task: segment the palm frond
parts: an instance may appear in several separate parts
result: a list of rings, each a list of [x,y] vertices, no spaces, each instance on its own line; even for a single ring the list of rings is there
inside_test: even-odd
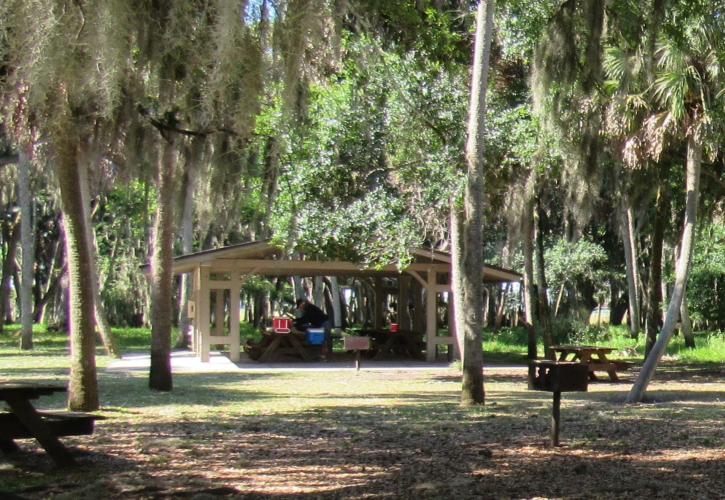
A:
[[[684,68],[685,71],[668,71],[660,73],[656,79],[653,88],[653,92],[655,97],[663,106],[667,107],[676,119],[684,118],[685,110],[685,97],[688,91],[687,68]]]

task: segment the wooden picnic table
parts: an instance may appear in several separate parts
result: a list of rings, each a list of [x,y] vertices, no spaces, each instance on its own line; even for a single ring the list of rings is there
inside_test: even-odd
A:
[[[558,355],[558,361],[562,362],[567,361],[571,361],[583,363],[589,365],[589,378],[592,380],[597,380],[594,371],[606,371],[611,381],[620,381],[616,370],[625,370],[629,368],[629,363],[614,361],[607,358],[608,354],[615,350],[614,348],[597,346],[559,345],[551,347],[554,353]]]
[[[75,461],[69,451],[59,440],[58,436],[92,434],[94,421],[98,416],[82,413],[58,412],[46,412],[36,410],[31,401],[43,396],[66,391],[65,386],[19,383],[1,383],[0,388],[0,400],[6,403],[10,412],[0,412],[0,448],[5,454],[20,451],[14,439],[35,438],[55,462],[59,466],[75,465]]]
[[[248,352],[251,359],[263,362],[272,361],[277,359],[282,356],[293,356],[298,357],[305,361],[312,361],[321,350],[321,346],[307,346],[305,338],[305,334],[293,331],[288,333],[268,332],[264,333],[260,342],[254,345],[248,346]]]
[[[402,356],[413,358],[420,358],[424,345],[421,339],[422,335],[417,332],[405,330],[400,330],[396,332],[392,332],[388,330],[362,330],[357,334],[370,337],[372,340],[372,351],[376,360],[380,360],[387,357]]]

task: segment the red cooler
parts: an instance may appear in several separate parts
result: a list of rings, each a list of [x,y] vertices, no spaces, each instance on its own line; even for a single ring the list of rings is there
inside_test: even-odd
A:
[[[283,317],[277,317],[273,319],[273,329],[275,333],[288,333],[291,331],[292,323],[292,319]]]

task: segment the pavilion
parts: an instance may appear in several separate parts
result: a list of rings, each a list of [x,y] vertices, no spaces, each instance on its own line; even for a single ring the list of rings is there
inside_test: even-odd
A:
[[[283,250],[267,241],[258,241],[198,252],[175,257],[173,267],[174,274],[191,273],[193,291],[188,304],[189,317],[192,321],[192,347],[202,361],[208,362],[211,345],[228,345],[231,360],[237,362],[240,358],[240,307],[229,307],[229,333],[225,333],[223,321],[215,321],[212,326],[212,297],[215,317],[225,317],[225,304],[232,305],[231,297],[239,297],[243,282],[251,276],[295,276],[312,277],[316,276],[367,277],[374,279],[376,291],[380,288],[383,277],[398,278],[409,276],[417,282],[425,292],[425,323],[426,357],[428,361],[434,361],[438,345],[449,345],[457,353],[458,348],[451,322],[449,336],[439,336],[437,330],[437,302],[439,294],[450,293],[451,256],[447,253],[423,248],[410,249],[413,261],[401,271],[395,264],[378,268],[367,268],[353,262],[337,261],[304,260],[285,257]],[[521,274],[500,267],[484,265],[484,283],[519,282],[522,278]],[[382,293],[376,293],[375,322],[379,324],[382,313]]]

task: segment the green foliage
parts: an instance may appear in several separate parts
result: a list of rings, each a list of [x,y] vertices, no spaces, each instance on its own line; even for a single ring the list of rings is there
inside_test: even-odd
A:
[[[108,320],[116,326],[139,326],[144,322],[143,313],[147,304],[146,292],[147,286],[144,275],[140,270],[140,266],[146,263],[147,234],[155,209],[155,188],[139,181],[133,181],[126,185],[119,185],[100,198],[94,226],[99,253],[98,260],[98,269],[100,274],[101,294]]]
[[[300,246],[307,252],[351,259],[373,264],[407,261],[408,246],[420,244],[426,236],[433,234],[439,239],[440,230],[427,228],[425,223],[438,224],[445,219],[450,193],[459,179],[455,169],[462,157],[462,93],[450,95],[449,78],[439,65],[433,64],[421,70],[412,58],[384,53],[374,40],[363,39],[346,41],[350,60],[336,83],[311,87],[308,124],[303,133],[289,137],[290,149],[283,159],[282,188],[275,206],[273,224],[279,236],[295,233]]]
[[[553,290],[557,289],[567,283],[588,282],[596,288],[602,289],[606,286],[607,274],[605,268],[608,258],[606,251],[602,246],[588,239],[583,238],[575,242],[569,242],[561,238],[545,251],[546,273],[547,279]]]
[[[501,33],[499,37],[503,52],[506,57],[517,58],[529,63],[532,59],[535,46],[545,29],[548,22],[557,8],[560,8],[561,2],[554,0],[541,0],[537,1],[523,0],[509,0],[498,7],[497,20],[497,26]]]
[[[703,227],[699,233],[696,239],[691,272],[687,287],[687,298],[691,318],[696,325],[708,325],[713,328],[725,331],[725,227],[716,221]]]

